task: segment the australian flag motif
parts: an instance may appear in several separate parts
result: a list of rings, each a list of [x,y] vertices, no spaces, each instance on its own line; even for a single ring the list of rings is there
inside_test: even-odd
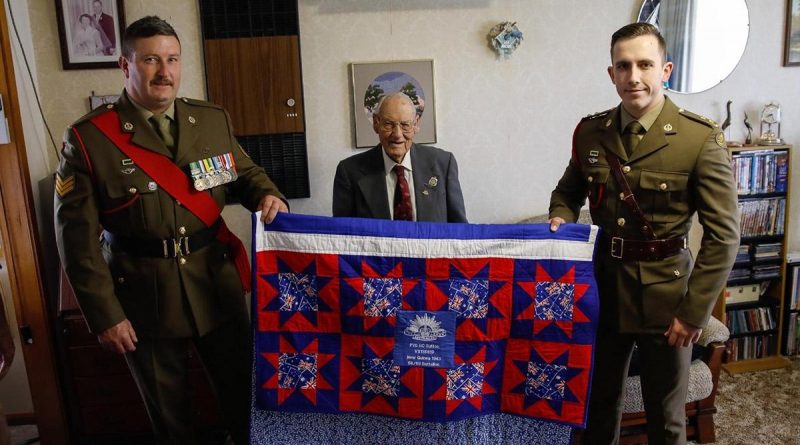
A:
[[[255,350],[255,410],[312,413],[368,413],[429,422],[452,422],[501,412],[580,428],[585,426],[598,312],[598,300],[591,259],[598,228],[568,223],[552,234],[547,225],[489,225],[422,223],[281,214],[268,226],[254,220],[254,292],[252,297]]]

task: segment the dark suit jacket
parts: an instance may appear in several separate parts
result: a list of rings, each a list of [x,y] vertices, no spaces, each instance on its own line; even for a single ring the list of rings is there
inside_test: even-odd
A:
[[[97,238],[101,228],[115,235],[145,240],[173,239],[184,233],[190,236],[207,227],[201,220],[159,187],[137,166],[123,162],[127,157],[90,122],[91,118],[110,110],[101,106],[77,121],[67,131],[57,174],[61,192],[55,194],[55,219],[57,243],[62,262],[91,331],[97,335],[127,317],[140,337],[187,337],[196,332],[201,336],[245,309],[241,283],[227,247],[218,239],[180,259],[142,257],[115,250]],[[246,155],[234,138],[227,113],[218,106],[207,102],[183,98],[175,101],[175,118],[178,128],[177,150],[174,156],[124,93],[113,107],[119,114],[122,131],[131,134],[134,144],[172,159],[175,164],[185,170],[190,162],[227,153],[233,154],[238,175],[236,181],[207,191],[221,209],[225,204],[226,194],[231,193],[249,210],[254,211],[265,194],[283,197],[263,170]]]
[[[467,222],[462,193],[458,177],[457,163],[452,153],[434,147],[412,144],[411,154],[417,221],[440,222]],[[340,162],[335,175],[333,195],[333,216],[360,217],[386,219],[390,219],[390,211],[386,187],[385,170],[381,144],[369,150],[350,157]]]

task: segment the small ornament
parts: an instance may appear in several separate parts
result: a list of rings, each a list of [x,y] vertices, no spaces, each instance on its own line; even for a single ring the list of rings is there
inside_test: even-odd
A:
[[[435,175],[428,180],[427,186],[432,188],[437,186],[438,182],[438,179]]]
[[[487,36],[490,45],[499,55],[505,58],[509,58],[519,45],[523,39],[523,33],[517,27],[515,22],[503,22],[494,26],[489,32]]]

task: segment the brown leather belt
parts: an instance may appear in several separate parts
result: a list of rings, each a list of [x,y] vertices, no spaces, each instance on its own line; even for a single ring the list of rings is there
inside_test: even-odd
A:
[[[599,237],[598,246],[601,252],[609,252],[611,257],[625,261],[657,261],[677,254],[688,247],[687,238],[683,236],[667,239],[646,240],[626,239],[618,237],[611,237],[603,234]]]

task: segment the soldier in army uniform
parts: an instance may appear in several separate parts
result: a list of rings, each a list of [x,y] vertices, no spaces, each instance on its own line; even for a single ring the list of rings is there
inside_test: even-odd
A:
[[[191,427],[186,364],[189,349],[194,343],[210,378],[235,443],[248,444],[250,364],[251,341],[244,292],[249,285],[247,258],[240,241],[228,231],[219,214],[229,192],[251,211],[262,210],[262,219],[269,223],[279,211],[289,211],[280,192],[263,171],[250,160],[235,140],[227,113],[215,104],[189,99],[174,100],[180,83],[181,47],[177,34],[165,20],[150,16],[133,22],[124,33],[119,64],[123,72],[125,88],[118,102],[96,110],[76,121],[67,131],[56,178],[55,217],[59,254],[89,327],[104,348],[123,354],[142,395],[159,444],[198,444]],[[200,162],[203,172],[191,172],[189,166]]]
[[[552,194],[549,212],[552,232],[565,222],[575,222],[588,196],[592,220],[602,228],[595,259],[595,272],[600,295],[600,319],[588,420],[583,443],[618,443],[625,381],[634,344],[638,347],[641,360],[642,391],[648,422],[649,444],[686,444],[684,409],[691,349],[708,319],[732,266],[739,240],[735,185],[723,136],[714,122],[676,107],[664,94],[664,84],[669,78],[673,65],[666,61],[665,41],[654,26],[638,22],[624,27],[612,35],[610,76],[622,101],[616,108],[584,118],[575,130],[571,160]],[[695,211],[704,230],[700,252],[694,261],[685,241]]]

